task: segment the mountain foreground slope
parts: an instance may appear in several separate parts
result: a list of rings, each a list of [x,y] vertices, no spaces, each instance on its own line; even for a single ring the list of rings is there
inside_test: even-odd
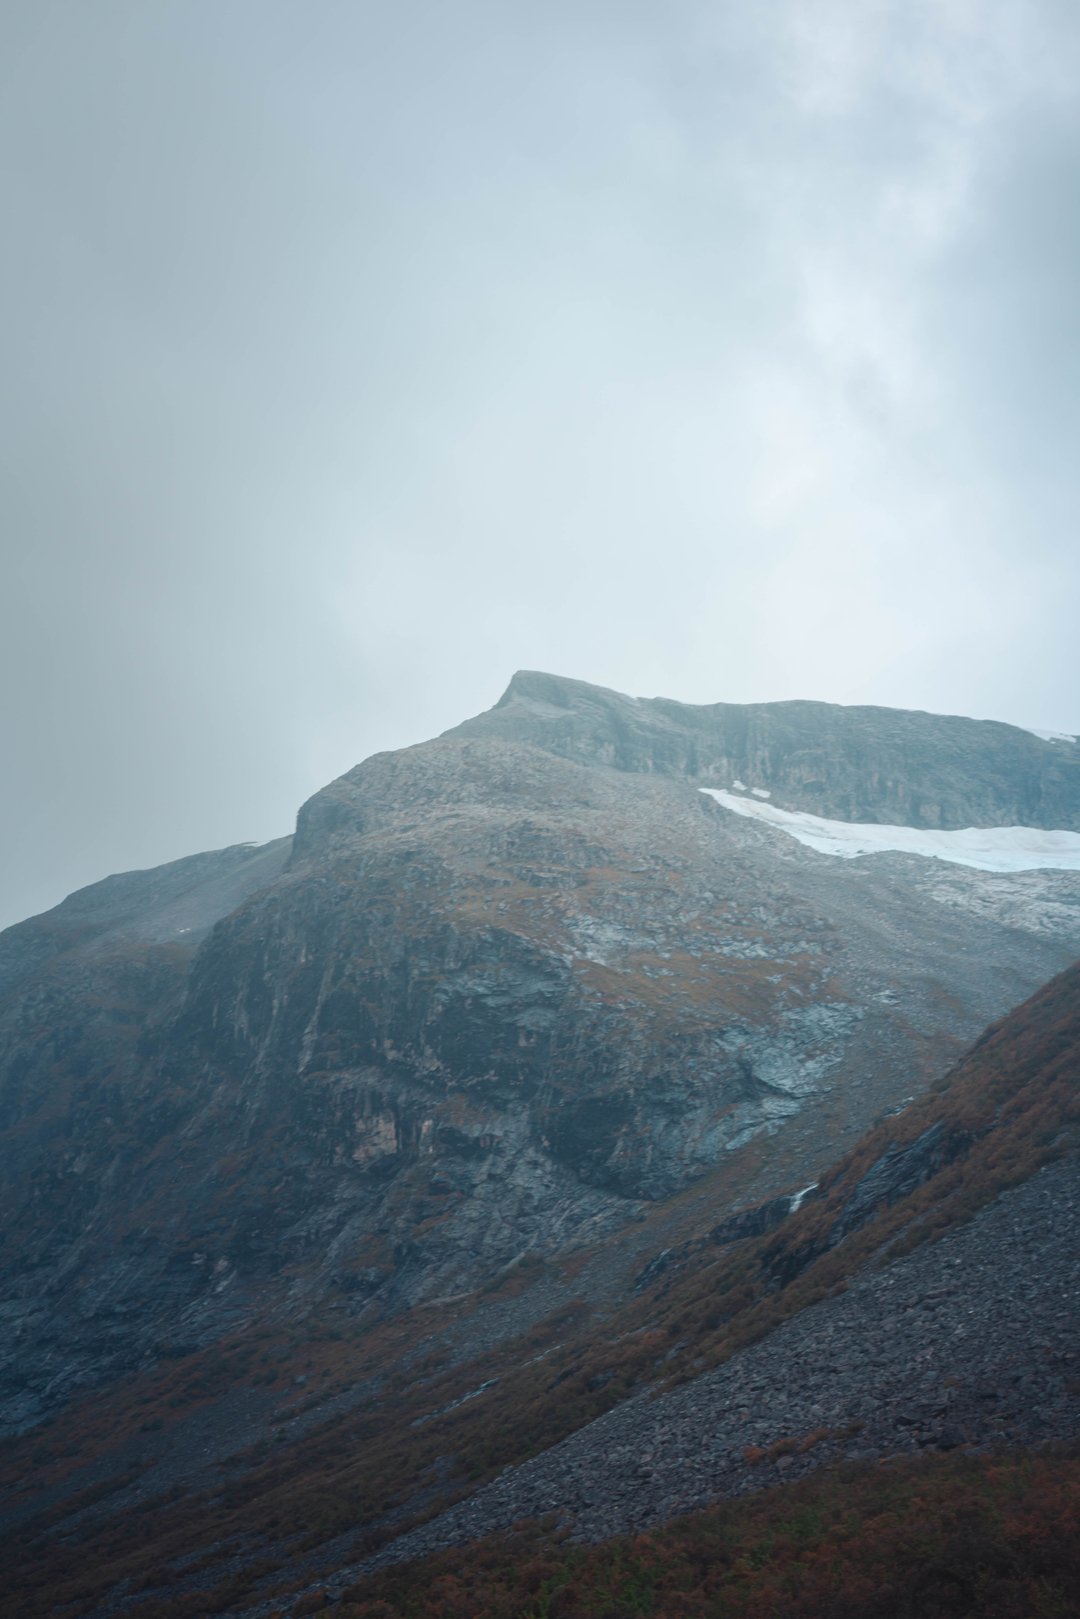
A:
[[[1071,1584],[1053,1585],[1077,1549],[1069,1515],[1080,1479],[1064,1457],[1035,1490],[1023,1447],[1074,1436],[1080,1426],[1080,967],[1072,968],[985,1035],[958,1066],[903,1112],[881,1122],[803,1200],[778,1199],[708,1227],[709,1196],[684,1209],[685,1239],[657,1255],[655,1238],[627,1251],[608,1244],[548,1275],[574,1292],[539,1323],[525,1314],[500,1346],[476,1345],[477,1310],[447,1301],[376,1338],[319,1320],[290,1340],[264,1330],[140,1378],[8,1448],[9,1593],[20,1615],[136,1613],[142,1619],[191,1619],[203,1613],[367,1615],[527,1611],[536,1589],[522,1572],[541,1562],[563,1615],[589,1614],[592,1585],[566,1541],[662,1524],[697,1506],[849,1467],[789,1508],[765,1501],[752,1567],[762,1571],[761,1611],[801,1613],[789,1571],[778,1593],[771,1549],[791,1535],[791,1511],[808,1515],[799,1537],[829,1521],[847,1526],[824,1536],[833,1612],[924,1612],[946,1554],[974,1559],[958,1592],[934,1606],[936,1613],[1069,1612]],[[737,1553],[748,1519],[715,1517],[686,1533],[691,1544],[718,1541],[699,1582],[730,1565],[736,1586],[749,1572]],[[540,1522],[521,1539],[390,1572],[407,1561],[534,1518]],[[968,1470],[867,1473],[879,1459],[958,1452],[974,1458]],[[511,1316],[542,1278],[488,1292],[488,1319]],[[627,1611],[669,1614],[656,1557],[647,1593]],[[615,1555],[613,1613],[619,1612],[619,1570],[649,1549],[640,1539]],[[841,1568],[863,1591],[863,1606],[837,1606]],[[1020,1522],[1004,1550],[997,1490]],[[250,1442],[272,1399],[275,1443]],[[957,1527],[942,1549],[927,1511]],[[1007,1573],[1023,1607],[999,1602]],[[1058,1559],[1038,1554],[1053,1535]]]
[[[917,828],[1080,826],[1080,749],[1001,725],[800,703],[706,709],[639,701],[551,676],[518,675],[496,708],[437,740],[358,765],[300,810],[295,840],[194,859],[96,886],[0,937],[0,1152],[4,1155],[3,1309],[10,1524],[33,1522],[32,1586],[48,1572],[49,1594],[25,1611],[122,1611],[155,1587],[192,1614],[222,1579],[248,1606],[287,1547],[288,1579],[305,1590],[309,1567],[342,1567],[336,1537],[370,1545],[622,1402],[644,1383],[727,1358],[864,1261],[1004,1190],[990,1147],[1023,1183],[1051,1153],[1071,1197],[1075,1028],[1036,997],[1065,1067],[1042,1059],[1019,1107],[980,1115],[991,1042],[949,1084],[927,1093],[983,1028],[1080,955],[1080,873],[1046,868],[1003,874],[884,852],[839,861],[733,811],[699,789],[756,794],[782,809]],[[1056,1238],[1039,1189],[1017,1219],[1061,1255],[1073,1229],[1064,1217]],[[126,1514],[137,1507],[159,1573],[125,1545]],[[1022,1152],[1001,1130],[1010,1110],[1044,1119]],[[1073,1407],[1046,1402],[1047,1422],[1013,1438],[1069,1427]],[[698,1469],[703,1492],[740,1488],[740,1478]],[[75,1536],[80,1574],[66,1573],[55,1535]],[[698,1499],[651,1493],[662,1517]],[[201,1546],[204,1572],[184,1573],[177,1558]]]

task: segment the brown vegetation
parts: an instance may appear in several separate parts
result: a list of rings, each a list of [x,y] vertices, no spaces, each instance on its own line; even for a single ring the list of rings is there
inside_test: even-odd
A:
[[[381,1573],[345,1592],[343,1604],[321,1610],[337,1619],[594,1619],[869,1619],[1068,1619],[1080,1610],[1080,1454],[1076,1448],[1058,1454],[938,1457],[900,1464],[843,1468],[739,1502],[725,1503],[657,1530],[592,1546],[573,1545],[544,1525],[521,1526],[518,1532]],[[320,1612],[317,1601],[293,1606],[292,1615]]]

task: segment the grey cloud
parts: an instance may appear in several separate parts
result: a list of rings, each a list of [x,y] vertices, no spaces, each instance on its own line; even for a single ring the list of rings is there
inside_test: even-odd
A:
[[[492,702],[515,666],[548,667],[625,689],[700,701],[805,696],[926,706],[1078,730],[1075,545],[1078,26],[1072,7],[1048,3],[671,5],[318,4],[27,0],[6,9],[0,63],[5,340],[0,402],[4,720],[0,919],[11,920],[108,871],[287,829],[303,796],[368,752],[417,740]]]

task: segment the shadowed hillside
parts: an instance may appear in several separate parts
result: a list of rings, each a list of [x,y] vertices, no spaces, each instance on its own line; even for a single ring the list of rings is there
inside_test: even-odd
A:
[[[708,1224],[706,1196],[689,1211],[703,1225],[658,1261],[645,1226],[637,1292],[631,1275],[605,1308],[590,1307],[589,1261],[578,1271],[576,1300],[498,1351],[456,1359],[452,1347],[463,1306],[450,1306],[378,1348],[329,1333],[287,1343],[268,1335],[234,1340],[223,1357],[196,1356],[11,1452],[12,1483],[35,1457],[37,1514],[29,1523],[21,1612],[44,1615],[64,1601],[96,1614],[118,1611],[104,1592],[129,1590],[143,1619],[250,1610],[273,1593],[321,1606],[316,1593],[355,1587],[365,1549],[397,1561],[553,1510],[559,1522],[590,1537],[663,1520],[717,1496],[766,1487],[850,1458],[1048,1440],[1080,1426],[1076,1299],[1080,1212],[1077,1160],[1080,968],[1071,969],[987,1034],[947,1079],[911,1108],[880,1125],[824,1179],[817,1195],[755,1236]],[[241,1453],[226,1471],[199,1472],[173,1499],[143,1500],[139,1536],[85,1490],[64,1502],[73,1461],[131,1427],[133,1444],[157,1445],[186,1407],[216,1408],[222,1381],[255,1414],[261,1387],[272,1389],[283,1436],[279,1454]],[[490,1302],[508,1311],[536,1279],[507,1278]],[[395,1542],[395,1532],[456,1494],[466,1499]],[[363,1366],[372,1377],[368,1399],[342,1399]],[[473,1494],[489,1473],[531,1454],[535,1458]],[[879,1554],[854,1532],[852,1567]],[[110,1484],[115,1507],[137,1486],[123,1476]],[[901,1493],[890,1508],[902,1523],[915,1506]],[[592,1260],[598,1278],[611,1258],[607,1244]],[[821,1498],[843,1501],[840,1481]]]

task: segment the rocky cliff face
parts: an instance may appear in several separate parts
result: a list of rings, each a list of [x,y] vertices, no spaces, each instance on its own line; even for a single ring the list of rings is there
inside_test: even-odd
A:
[[[878,1114],[920,1090],[976,1032],[1080,952],[1080,878],[1063,872],[990,877],[898,855],[838,863],[727,812],[697,789],[735,776],[798,808],[931,825],[1020,821],[1069,827],[1080,823],[1073,750],[997,725],[804,704],[699,709],[633,700],[549,677],[518,676],[497,708],[435,742],[367,760],[302,807],[294,845],[216,855],[100,885],[0,940],[7,990],[0,1007],[0,1107],[4,1124],[6,1317],[21,1336],[4,1369],[7,1421],[23,1427],[81,1383],[217,1337],[267,1309],[292,1319],[326,1306],[372,1321],[429,1299],[479,1288],[507,1265],[593,1243],[720,1164],[743,1200],[807,1181]]]
[[[95,1380],[139,1362],[133,1327],[141,1306],[135,1298],[102,1310],[116,1276],[126,1269],[111,1240],[124,1229],[128,1169],[145,1157],[185,1113],[181,1098],[166,1093],[142,1046],[150,1030],[174,1017],[181,1008],[193,956],[214,922],[282,872],[292,840],[285,838],[260,848],[240,846],[106,879],[69,897],[62,905],[0,934],[0,1149],[3,1219],[0,1225],[4,1334],[0,1355],[0,1387],[11,1401],[7,1414],[17,1427],[38,1417],[44,1388],[59,1402],[85,1377]],[[139,1299],[158,1322],[169,1316],[173,1294],[166,1280],[168,1257],[149,1236],[140,1251],[156,1255],[145,1270]],[[180,1176],[173,1196],[185,1197]]]
[[[562,756],[629,772],[670,774],[706,786],[729,787],[735,779],[770,793],[779,806],[844,820],[892,823],[924,828],[1024,825],[1061,829],[1080,829],[1080,746],[1074,737],[1051,741],[1009,725],[920,712],[797,701],[762,704],[688,705],[664,699],[639,699],[552,675],[519,671],[494,709],[466,722],[449,735],[486,736],[531,743]]]

